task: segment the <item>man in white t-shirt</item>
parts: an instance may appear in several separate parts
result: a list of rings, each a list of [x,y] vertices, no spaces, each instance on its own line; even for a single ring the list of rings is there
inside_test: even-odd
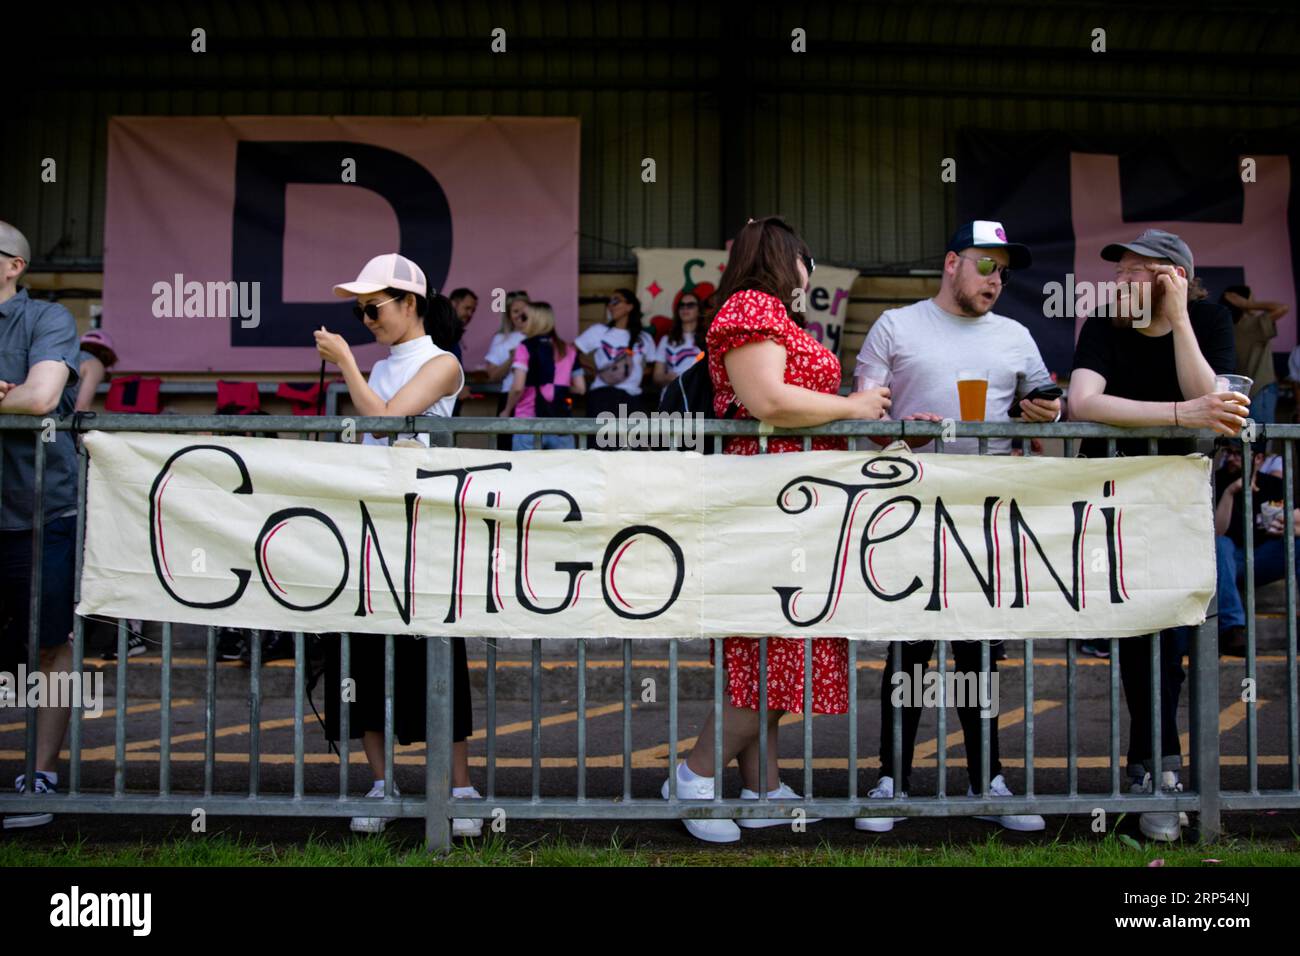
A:
[[[1009,421],[1013,401],[1026,422],[1050,422],[1060,418],[1060,398],[1030,398],[1037,389],[1053,387],[1052,379],[1028,330],[1019,322],[992,312],[1011,268],[1026,268],[1032,260],[1027,247],[1008,241],[1001,222],[978,220],[960,226],[950,241],[944,258],[941,288],[935,297],[884,313],[872,327],[857,358],[857,373],[891,389],[891,419],[962,419],[957,383],[960,372],[982,372],[987,384],[984,421]],[[881,687],[881,778],[870,798],[891,798],[896,792],[906,795],[921,707],[902,707],[903,738],[901,775],[893,767],[893,655],[887,653]],[[957,708],[965,739],[971,791],[983,776],[980,764],[982,728],[979,702]],[[996,717],[990,721],[989,773],[991,797],[1011,796],[1000,770]],[[920,641],[902,644],[903,675],[913,675],[917,666],[928,667],[934,642]],[[980,671],[979,642],[953,641],[956,674]],[[985,818],[1017,831],[1043,830],[1045,823],[1038,815],[1007,815]],[[874,817],[855,820],[857,828],[881,833],[902,818]],[[945,452],[978,454],[978,438],[966,438],[945,443]],[[990,438],[989,453],[1009,454],[1011,439]],[[991,686],[982,675],[978,687]]]

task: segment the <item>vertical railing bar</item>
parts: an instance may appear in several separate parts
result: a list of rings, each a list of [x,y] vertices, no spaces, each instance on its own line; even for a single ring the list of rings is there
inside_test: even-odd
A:
[[[45,443],[39,430],[33,433],[34,447],[34,491],[31,515],[32,556],[28,603],[27,667],[29,674],[40,673],[40,633],[43,587],[44,530],[45,526],[44,503]],[[24,767],[24,792],[35,793],[36,753],[38,740],[36,707],[28,706],[26,710],[26,745]],[[124,715],[126,706],[124,692],[117,701],[119,717]],[[119,657],[118,666],[121,673],[125,657]]]
[[[127,620],[119,617],[117,631],[116,711],[115,722],[114,795],[119,797],[125,794],[125,772],[126,720],[128,707],[127,696],[127,663],[128,659]]]
[[[293,779],[293,794],[296,799],[302,799],[305,791],[305,751],[304,728],[305,688],[305,672],[306,662],[304,633],[298,630],[294,635],[294,729],[293,740],[294,756]]]
[[[535,638],[531,643],[530,680],[531,724],[530,734],[531,754],[531,798],[535,801],[540,798],[541,747],[541,641]]]
[[[206,628],[205,698],[204,771],[204,794],[208,796],[213,795],[215,783],[215,740],[217,715],[216,708],[216,694],[217,674],[216,661],[217,647],[216,627],[211,625]]]
[[[812,638],[804,638],[803,737],[804,762],[803,775],[803,795],[805,800],[813,798],[813,709],[812,700],[813,672],[813,649]],[[766,780],[763,785],[766,789]]]
[[[171,622],[163,622],[162,627],[162,637],[160,687],[160,741],[159,764],[159,791],[162,796],[170,796],[171,788],[172,684],[172,661],[173,653],[172,626]]]
[[[725,665],[725,638],[713,638],[714,661],[713,678],[714,752],[714,802],[722,801],[723,767],[722,753],[723,743],[723,673]],[[720,452],[720,437],[715,448]]]
[[[632,796],[631,785],[632,721],[632,644],[630,639],[622,638],[623,662],[623,700],[622,723],[622,766],[623,800],[630,800]]]
[[[767,802],[768,760],[767,748],[768,744],[768,716],[769,712],[768,695],[768,638],[764,636],[759,638],[759,751],[759,777],[758,798],[760,802]]]
[[[261,688],[261,677],[263,644],[261,630],[251,630],[250,635],[250,682],[249,686],[250,708],[249,735],[249,797],[257,797],[260,787],[260,732],[262,695]]]
[[[427,696],[426,701],[425,834],[427,850],[447,850],[451,844],[451,775],[454,693],[452,675],[453,650],[449,638],[429,637],[425,639],[426,651],[425,659]]]
[[[77,503],[74,565],[73,608],[80,604],[85,530],[88,454],[83,444],[78,444],[77,451],[78,476],[77,481]],[[81,757],[83,734],[83,698],[74,701],[71,714],[69,740],[69,796],[75,796],[80,793],[81,779]],[[85,670],[84,651],[85,621],[80,615],[74,615],[73,632],[73,672],[79,674],[84,682],[89,676]],[[0,442],[0,461],[3,457],[3,444]]]
[[[384,800],[393,799],[395,790],[394,783],[394,744],[395,690],[395,638],[393,634],[385,634],[383,651],[384,671],[384,705],[383,709],[384,719]],[[426,740],[426,759],[429,752],[429,742]]]
[[[1066,651],[1067,689],[1066,709],[1067,731],[1067,791],[1070,796],[1078,795],[1078,703],[1077,699],[1078,677],[1077,660],[1073,645],[1067,640],[1065,645]]]
[[[1112,796],[1119,796],[1121,781],[1120,746],[1120,686],[1121,682],[1120,667],[1120,639],[1111,637],[1109,644],[1109,742],[1111,789]]]
[[[577,739],[577,799],[581,801],[586,799],[587,721],[586,642],[580,638],[577,642],[577,704],[578,716]]]
[[[347,799],[350,773],[350,728],[351,706],[348,697],[355,694],[344,694],[343,688],[349,686],[351,678],[351,637],[349,633],[344,632],[339,634],[340,644],[340,687],[326,690],[339,694],[339,738],[337,744],[340,760],[339,799]]]
[[[678,731],[678,682],[679,678],[678,665],[679,642],[676,637],[669,640],[669,716],[668,739],[668,795],[670,800],[675,800],[677,796]]]
[[[947,708],[949,703],[946,696],[947,676],[947,660],[950,644],[945,640],[936,641],[937,652],[939,705],[937,709],[936,724],[937,798],[942,799],[947,796],[946,782],[947,768]],[[907,675],[910,683],[912,675]]]
[[[991,755],[991,739],[994,729],[992,716],[980,715],[981,734],[980,738],[981,782],[982,786],[980,793],[982,799],[988,800],[991,775],[990,759]],[[980,681],[987,681],[991,691],[991,646],[989,640],[982,640],[980,644]],[[976,693],[978,698],[978,686]]]
[[[1292,523],[1295,511],[1293,457],[1293,442],[1287,438],[1283,443],[1283,468],[1285,532],[1283,537],[1289,544],[1284,549],[1285,559],[1287,654],[1287,718],[1290,790],[1300,791],[1300,707],[1300,689],[1297,678],[1297,629],[1296,625],[1297,597],[1295,550],[1291,543],[1293,529],[1286,526]]]
[[[856,801],[858,796],[858,686],[857,664],[859,641],[850,640],[848,646],[849,667],[848,676],[849,704],[848,725],[848,787],[847,796],[850,801]]]
[[[498,638],[487,638],[486,647],[487,720],[486,735],[486,798],[490,800],[496,797],[496,772],[497,674]]]
[[[1257,686],[1256,661],[1257,642],[1256,619],[1255,556],[1253,528],[1251,522],[1254,511],[1252,486],[1254,479],[1253,443],[1243,439],[1242,456],[1242,491],[1243,539],[1245,546],[1245,560],[1244,579],[1246,584],[1245,607],[1247,644],[1245,670],[1251,686]],[[1246,704],[1246,720],[1248,787],[1250,794],[1258,793],[1258,732],[1256,700],[1253,694]]]
[[[1155,768],[1147,768],[1151,771],[1153,794],[1159,794],[1162,778],[1163,763],[1162,742],[1163,724],[1161,710],[1162,702],[1160,674],[1162,655],[1162,633],[1158,632],[1150,636],[1150,678],[1152,715],[1151,722],[1151,762]]]
[[[1025,774],[1025,793],[1027,799],[1032,798],[1035,792],[1034,760],[1035,756],[1035,648],[1033,639],[1025,639],[1023,642],[1024,728]],[[1070,645],[1067,641],[1067,653],[1070,653]]]
[[[890,692],[890,702],[892,722],[892,765],[895,797],[905,790],[907,777],[904,768],[902,755],[903,747],[903,731],[902,726],[903,712],[894,694]],[[892,673],[896,676],[902,674],[902,642],[898,640],[891,641],[889,652],[892,662]],[[941,739],[937,742],[941,752],[945,746],[945,741]],[[911,675],[906,675],[906,679],[910,680]]]

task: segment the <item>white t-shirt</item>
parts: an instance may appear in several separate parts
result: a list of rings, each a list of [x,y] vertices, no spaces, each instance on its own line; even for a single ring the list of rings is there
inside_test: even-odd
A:
[[[598,371],[614,363],[629,347],[630,336],[628,330],[603,324],[591,326],[576,338],[575,344],[579,351],[592,355],[595,366]],[[621,382],[613,386],[596,377],[591,384],[591,391],[608,387],[616,387],[633,396],[640,395],[645,362],[653,359],[656,347],[652,336],[643,330],[638,341],[632,348],[631,373]]]
[[[660,340],[653,358],[654,362],[663,363],[669,372],[679,375],[695,364],[702,349],[695,345],[694,334],[689,332],[683,332],[683,342],[675,344],[671,343],[667,334]]]
[[[885,312],[873,325],[857,357],[856,373],[865,369],[877,375],[887,370],[892,403],[888,419],[898,421],[913,413],[927,412],[961,421],[956,375],[963,370],[985,370],[988,374],[985,421],[1007,423],[1013,399],[1022,398],[1038,387],[1051,384],[1051,377],[1027,328],[1013,319],[990,312],[975,318],[954,315],[940,308],[931,298]],[[978,438],[967,438],[945,443],[945,452],[978,455]],[[1011,439],[990,438],[988,447],[991,454],[1009,454]]]
[[[410,381],[427,362],[439,356],[453,354],[438,347],[427,334],[391,347],[389,357],[376,363],[369,376],[368,383],[373,391],[384,401],[389,401]],[[452,417],[456,398],[464,383],[463,368],[460,373],[460,384],[451,392],[420,413],[421,416]],[[376,436],[368,433],[363,436],[363,444],[389,445],[389,436]],[[426,445],[430,445],[430,435],[426,433],[404,433],[397,435],[398,439],[416,439]]]
[[[522,332],[512,330],[509,334],[499,332],[494,335],[485,356],[485,361],[492,365],[499,365],[513,358],[517,346],[522,343],[525,337]],[[503,393],[509,393],[513,378],[513,366],[500,383]]]

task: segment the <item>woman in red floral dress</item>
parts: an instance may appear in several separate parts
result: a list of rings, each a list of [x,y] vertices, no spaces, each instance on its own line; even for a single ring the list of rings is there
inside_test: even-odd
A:
[[[757,419],[780,428],[810,427],[844,419],[880,420],[889,406],[888,389],[874,389],[842,397],[838,394],[841,378],[840,360],[795,322],[790,309],[796,290],[806,290],[813,262],[806,243],[782,219],[771,217],[748,222],[735,239],[715,300],[722,303],[709,326],[707,346],[716,415],[722,417],[735,402],[737,419]],[[803,712],[803,640],[768,637],[768,780],[759,781],[759,639],[735,637],[723,641],[728,699],[723,709],[723,767],[737,759],[745,786],[741,798],[757,799],[760,785],[772,799],[799,799],[799,795],[778,780],[778,722],[786,711]],[[847,640],[839,638],[813,639],[813,710],[822,714],[847,712]],[[711,712],[689,757],[676,768],[679,799],[713,799],[714,732]],[[734,842],[741,834],[733,820],[685,820],[690,833],[707,842]],[[760,452],[756,438],[728,438],[724,453],[750,455]],[[803,438],[772,438],[768,445],[769,453],[802,452]],[[814,450],[846,450],[846,440],[819,436],[811,444]],[[745,819],[744,827],[780,825],[784,820]],[[661,792],[668,797],[668,781]]]

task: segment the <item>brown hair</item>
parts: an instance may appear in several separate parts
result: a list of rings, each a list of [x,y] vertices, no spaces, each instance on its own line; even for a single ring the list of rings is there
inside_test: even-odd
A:
[[[810,249],[790,225],[777,215],[750,220],[737,234],[730,251],[727,265],[713,299],[711,312],[715,313],[734,293],[745,290],[757,290],[776,297],[784,304],[792,319],[800,326],[804,324],[802,315],[790,312],[794,291],[801,287],[796,262],[801,257],[810,255]]]

